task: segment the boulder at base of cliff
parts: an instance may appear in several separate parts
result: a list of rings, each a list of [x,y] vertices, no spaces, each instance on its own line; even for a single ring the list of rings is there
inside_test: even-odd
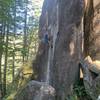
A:
[[[32,81],[30,82],[25,86],[27,87],[25,87],[21,90],[19,90],[21,91],[17,93],[14,100],[54,100],[55,98],[55,89],[51,86],[43,82]]]
[[[96,99],[99,98],[100,94],[100,64],[99,66],[100,61],[96,60],[94,61],[92,61],[91,57],[88,56],[86,59],[81,61],[81,67],[83,72],[83,76],[84,84],[87,94],[89,94],[92,99],[93,100],[100,100],[100,99]]]

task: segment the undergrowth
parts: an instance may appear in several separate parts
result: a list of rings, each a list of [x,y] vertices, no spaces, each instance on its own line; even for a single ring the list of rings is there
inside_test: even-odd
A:
[[[88,93],[86,93],[83,81],[83,79],[81,79],[76,83],[75,84],[73,90],[73,91],[72,95],[66,98],[66,100],[92,100],[89,95],[86,94]]]

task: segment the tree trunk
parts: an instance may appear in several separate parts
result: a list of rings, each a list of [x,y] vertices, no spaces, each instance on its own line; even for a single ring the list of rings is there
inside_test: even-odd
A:
[[[2,90],[3,88],[2,83],[3,85],[2,81],[3,77],[2,79],[2,59],[3,51],[4,41],[5,31],[4,33],[5,27],[4,22],[2,22],[1,32],[0,37],[1,42],[0,45],[0,96],[2,99]]]
[[[25,0],[25,15],[24,24],[25,22],[24,27],[24,40],[23,43],[24,41],[23,47],[23,51],[24,49],[23,54],[23,63],[26,59],[27,61],[27,6],[28,0]]]
[[[12,56],[13,61],[12,66],[13,64],[12,71],[12,78],[14,82],[15,72],[15,42],[16,30],[16,0],[15,0],[14,5],[14,35],[13,39],[14,37],[13,42],[13,58]]]
[[[0,44],[0,100],[2,97],[2,60],[3,48],[3,42],[2,44],[3,40],[3,31],[2,33],[3,26],[3,22],[2,25],[0,28],[0,41],[1,39]]]
[[[8,39],[9,29],[9,25],[7,25],[6,40],[5,53],[5,62],[3,76],[4,74],[3,81],[3,96],[7,95],[6,94],[6,78],[7,66],[8,54]]]

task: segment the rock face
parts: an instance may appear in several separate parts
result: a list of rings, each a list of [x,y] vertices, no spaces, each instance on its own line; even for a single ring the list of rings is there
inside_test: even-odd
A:
[[[73,86],[73,83],[74,85],[76,79],[78,79],[79,67],[78,68],[79,59],[81,58],[82,52],[82,23],[83,9],[83,5],[84,5],[82,0],[45,0],[44,3],[41,17],[40,18],[40,25],[39,36],[41,41],[43,37],[46,32],[51,36],[52,44],[53,47],[52,48],[49,46],[45,45],[41,42],[40,43],[39,50],[37,57],[38,60],[37,61],[36,68],[39,69],[39,75],[38,77],[39,81],[46,81],[46,77],[48,74],[48,64],[49,66],[49,84],[50,84],[55,88],[56,92],[56,100],[65,100],[66,97],[71,94]],[[48,63],[49,61],[49,65]]]
[[[85,12],[84,17],[84,41],[85,39],[84,44],[85,44],[84,47],[85,56],[91,55],[90,56],[92,57],[84,61],[83,62],[82,66],[83,66],[84,82],[84,84],[88,94],[90,95],[93,100],[97,100],[97,99],[100,94],[100,0],[88,0],[87,3]]]
[[[85,50],[86,56],[90,55],[91,56],[93,60],[100,60],[100,0],[88,0],[86,9],[85,14],[85,18],[84,16],[85,21],[84,26],[84,32],[85,44],[84,48],[85,46]]]
[[[89,51],[90,49],[90,54],[93,59],[96,60],[100,60],[100,0],[96,1],[98,0],[94,0],[94,11],[93,24],[93,29],[90,36],[90,48]]]
[[[51,86],[46,84],[46,83],[34,81],[29,82],[26,86],[27,87],[25,87],[20,91],[19,91],[17,95],[16,95],[14,100],[55,100],[55,89]]]

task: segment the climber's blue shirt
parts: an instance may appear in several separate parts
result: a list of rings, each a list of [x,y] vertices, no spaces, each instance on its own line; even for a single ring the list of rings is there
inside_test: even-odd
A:
[[[44,39],[46,44],[47,43],[48,43],[49,38],[48,40],[48,34],[45,34]]]
[[[49,34],[45,33],[42,40],[43,43],[48,44],[49,38],[48,39],[48,35]]]

